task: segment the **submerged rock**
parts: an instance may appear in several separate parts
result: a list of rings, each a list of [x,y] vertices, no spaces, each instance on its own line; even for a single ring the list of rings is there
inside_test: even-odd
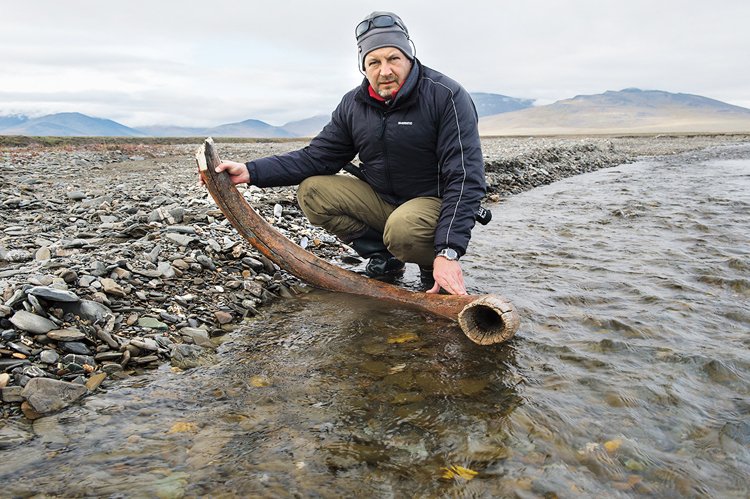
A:
[[[180,344],[174,345],[170,353],[171,363],[174,366],[183,369],[193,368],[205,365],[211,365],[216,363],[216,355],[210,350],[196,345]]]
[[[66,407],[74,402],[88,392],[85,386],[73,383],[45,378],[34,378],[28,382],[21,393],[22,397],[29,402],[34,411],[43,414],[57,411]]]

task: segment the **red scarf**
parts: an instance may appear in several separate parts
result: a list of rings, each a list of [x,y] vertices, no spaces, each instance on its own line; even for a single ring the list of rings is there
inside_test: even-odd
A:
[[[373,98],[381,102],[386,102],[386,99],[381,96],[376,92],[372,86],[373,85],[369,85],[368,87],[369,95]],[[393,91],[391,97],[390,101],[391,100],[395,99],[396,95],[403,85],[403,82],[397,89]]]

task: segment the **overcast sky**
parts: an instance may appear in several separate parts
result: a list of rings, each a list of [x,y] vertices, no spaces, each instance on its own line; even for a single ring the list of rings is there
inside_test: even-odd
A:
[[[750,2],[746,0],[514,0],[406,0],[377,2],[354,0],[263,1],[217,0],[131,0],[119,3],[99,0],[0,0],[0,114],[21,113],[36,115],[70,110],[115,120],[129,126],[160,124],[208,126],[254,118],[276,125],[332,111],[342,95],[361,81],[353,32],[355,25],[373,10],[393,10],[402,17],[417,48],[417,57],[425,64],[458,80],[467,90],[536,99],[540,105],[570,97],[632,87],[698,94],[750,108]]]

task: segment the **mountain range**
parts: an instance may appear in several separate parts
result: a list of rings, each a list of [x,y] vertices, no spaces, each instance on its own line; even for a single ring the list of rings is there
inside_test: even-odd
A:
[[[542,106],[534,106],[533,100],[488,93],[471,93],[480,119],[479,126],[481,135],[532,135],[683,132],[710,133],[750,132],[750,110],[698,95],[632,88],[592,95],[581,95]],[[151,137],[205,137],[280,138],[311,137],[317,134],[329,120],[329,115],[319,115],[277,126],[253,119],[211,127],[150,126],[131,128],[111,120],[92,117],[80,113],[68,112],[32,118],[22,115],[0,115],[0,135],[54,136]]]
[[[581,95],[547,105],[523,109],[518,111],[480,118],[480,134],[484,136],[533,135],[607,134],[672,133],[750,133],[750,109],[732,105],[706,97],[690,94],[631,88],[618,91],[610,91],[594,95]]]

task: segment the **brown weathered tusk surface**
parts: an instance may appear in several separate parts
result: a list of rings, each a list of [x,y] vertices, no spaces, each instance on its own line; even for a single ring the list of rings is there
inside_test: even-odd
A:
[[[503,297],[492,295],[468,296],[433,294],[411,291],[357,274],[334,265],[305,250],[285,237],[256,213],[232,183],[227,172],[216,173],[215,168],[220,162],[212,138],[207,138],[196,155],[201,177],[219,208],[234,227],[251,245],[281,268],[314,286],[331,291],[342,292],[371,297],[411,306],[458,322],[465,334],[474,342],[483,345],[503,342],[514,335],[520,324],[520,319],[513,305]]]

